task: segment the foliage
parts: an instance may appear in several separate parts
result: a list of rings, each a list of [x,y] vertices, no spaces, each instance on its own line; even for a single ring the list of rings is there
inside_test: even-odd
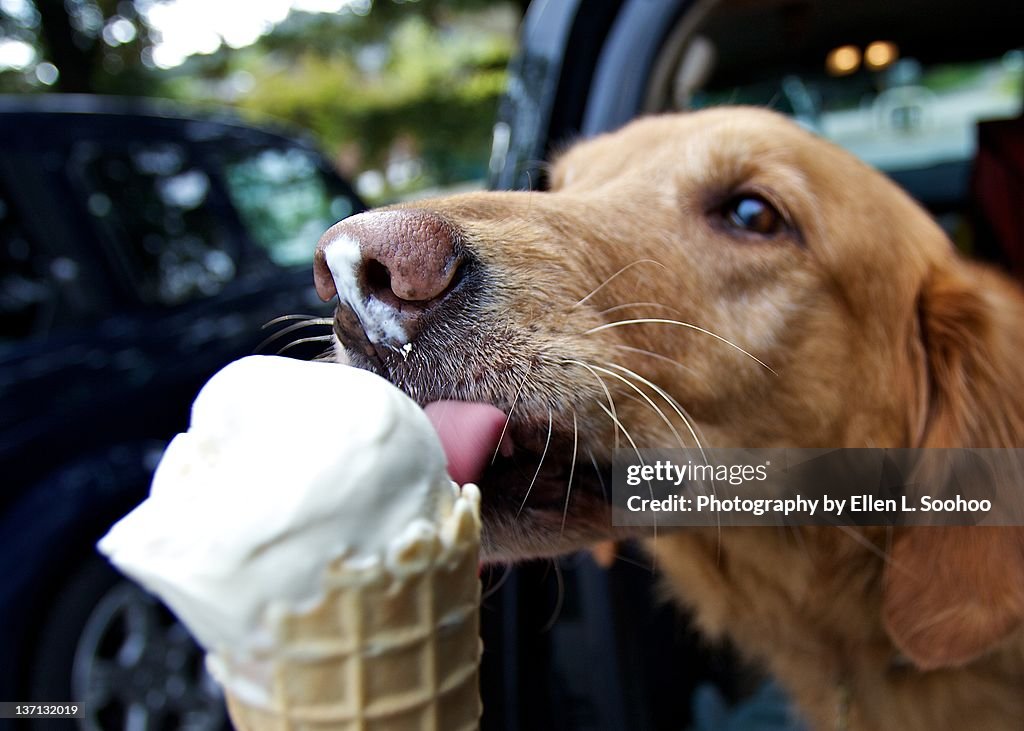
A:
[[[163,0],[20,0],[0,5],[0,31],[2,38],[19,40],[35,47],[37,62],[53,64],[60,72],[51,89],[33,73],[35,66],[25,71],[14,69],[0,70],[0,90],[25,92],[54,90],[74,93],[143,94],[159,88],[161,79],[155,72],[149,55],[156,36],[145,20],[144,9]]]
[[[421,158],[427,177],[418,184],[442,185],[482,174],[498,98],[504,88],[506,67],[512,48],[508,34],[473,32],[473,26],[433,26],[422,16],[413,15],[398,22],[392,29],[387,43],[371,42],[356,46],[356,52],[304,50],[284,60],[279,52],[260,55],[248,69],[258,80],[251,92],[240,97],[239,104],[245,110],[279,117],[314,131],[323,144],[336,153],[354,140],[361,146],[361,167],[386,168],[398,142],[413,146],[408,152]],[[276,35],[268,38],[268,44],[280,44]],[[393,193],[403,185],[391,185]]]
[[[148,25],[146,10],[162,0],[0,0],[0,30],[5,38],[17,39],[36,47],[36,63],[51,62],[61,71],[52,89],[42,84],[31,69],[0,71],[0,91],[58,91],[163,96],[190,102],[233,105],[254,118],[274,117],[310,130],[350,175],[373,169],[380,184],[369,192],[371,198],[385,198],[421,187],[441,185],[483,175],[498,98],[503,89],[516,25],[527,0],[357,0],[336,15],[294,12],[256,43],[240,50],[223,46],[213,54],[193,56],[176,69],[159,70],[153,62],[153,47],[160,35]]]

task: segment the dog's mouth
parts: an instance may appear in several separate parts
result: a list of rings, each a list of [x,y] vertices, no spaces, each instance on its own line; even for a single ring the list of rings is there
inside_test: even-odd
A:
[[[505,412],[490,403],[455,401],[434,401],[426,404],[424,408],[440,438],[448,460],[449,472],[457,482],[478,482],[491,502],[501,502],[505,511],[514,510],[517,515],[527,511],[552,511],[567,512],[576,493],[607,499],[605,486],[610,478],[609,471],[588,448],[582,447],[578,428],[567,432],[552,415],[539,419],[529,414],[507,416]]]
[[[477,400],[459,400],[469,394],[436,392],[412,373],[421,371],[398,354],[387,352],[383,358],[370,357],[364,352],[347,348],[350,364],[376,372],[402,388],[424,408],[444,447],[451,477],[459,483],[474,482],[481,487],[484,528],[483,542],[486,559],[503,560],[565,552],[608,534],[611,479],[610,455],[596,448],[574,415],[529,407],[505,393],[483,401],[479,391],[471,395]]]
[[[448,401],[428,403],[425,408],[444,446],[453,479],[459,482],[476,482],[481,488],[484,525],[483,544],[485,559],[497,560],[562,553],[607,535],[609,528],[609,490],[612,470],[590,451],[581,452],[579,433],[566,432],[545,417],[542,426],[527,415],[506,419],[505,413],[490,404]]]

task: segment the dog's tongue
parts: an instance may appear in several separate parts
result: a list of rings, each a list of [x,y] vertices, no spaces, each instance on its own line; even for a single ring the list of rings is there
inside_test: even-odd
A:
[[[439,437],[447,457],[449,475],[459,484],[478,481],[497,450],[500,439],[504,450],[507,446],[502,436],[507,417],[501,410],[489,404],[455,401],[438,401],[426,405],[424,409]]]

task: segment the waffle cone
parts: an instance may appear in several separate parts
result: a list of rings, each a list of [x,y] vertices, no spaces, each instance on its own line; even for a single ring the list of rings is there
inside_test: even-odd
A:
[[[325,575],[323,599],[308,611],[282,613],[274,620],[274,650],[259,658],[260,682],[266,692],[259,704],[234,691],[230,678],[239,663],[231,658],[218,658],[222,669],[227,675],[226,691],[229,713],[239,731],[464,731],[477,728],[482,710],[478,678],[481,645],[478,632],[480,591],[478,575],[479,525],[477,492],[466,488],[453,513],[438,530],[427,530],[395,547],[383,564],[359,568],[342,561],[330,565]]]

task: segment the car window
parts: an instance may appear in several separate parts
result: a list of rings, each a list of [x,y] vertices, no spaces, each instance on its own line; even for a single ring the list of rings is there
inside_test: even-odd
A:
[[[4,190],[0,189],[0,340],[21,339],[46,330],[52,318],[56,304],[51,276],[49,270],[55,263],[44,257],[38,247],[33,245],[11,200]],[[63,264],[56,263],[57,274],[61,273],[61,267],[74,266],[70,260],[63,260]]]
[[[315,244],[322,232],[336,221],[346,217],[356,211],[356,204],[335,179],[323,172],[313,154],[300,148],[278,147],[234,153],[223,162],[227,191],[252,239],[264,249],[274,263],[284,266],[307,265],[311,262]]]
[[[1001,151],[984,149],[997,135],[992,125],[1009,124],[1024,111],[1024,57],[1019,30],[1019,5],[1002,1],[986,4],[984,11],[955,0],[932,0],[927,19],[921,19],[918,4],[850,3],[839,0],[767,0],[755,3],[738,0],[709,0],[681,19],[661,47],[645,93],[644,112],[697,109],[726,104],[748,104],[775,109],[883,171],[925,206],[961,250],[1000,262],[1021,245],[1009,232],[1015,225],[1007,209],[989,206],[992,195],[985,183],[1020,169]],[[1002,135],[1018,140],[1021,126]]]
[[[895,58],[896,47],[879,44],[862,51],[852,45],[837,47],[823,61],[821,69],[792,70],[761,82],[695,91],[691,101],[692,108],[731,103],[771,106],[791,115],[813,130],[849,150],[867,162],[889,172],[973,159],[976,147],[978,121],[1011,118],[1020,114],[1024,76],[1024,52],[1014,48],[995,58],[969,62],[925,64],[914,58]],[[882,76],[873,79],[856,73],[868,50],[883,58],[893,58]]]
[[[978,122],[1019,116],[1024,98],[1024,56],[1018,35],[1002,28],[998,14],[973,13],[969,5],[945,0],[936,4],[935,15],[923,22],[902,5],[871,5],[870,9],[835,0],[750,3],[737,0],[720,0],[703,6],[713,9],[694,23],[684,18],[662,56],[662,69],[649,95],[648,111],[701,108],[724,104],[746,104],[772,108],[787,114],[815,132],[839,144],[872,165],[890,173],[972,161],[976,153]]]
[[[83,193],[89,213],[114,243],[112,255],[122,266],[146,302],[171,305],[215,294],[236,276],[240,255],[237,242],[216,210],[209,173],[193,161],[185,146],[166,142],[138,143],[121,146],[84,142],[74,147],[70,162],[72,177],[84,188]]]

